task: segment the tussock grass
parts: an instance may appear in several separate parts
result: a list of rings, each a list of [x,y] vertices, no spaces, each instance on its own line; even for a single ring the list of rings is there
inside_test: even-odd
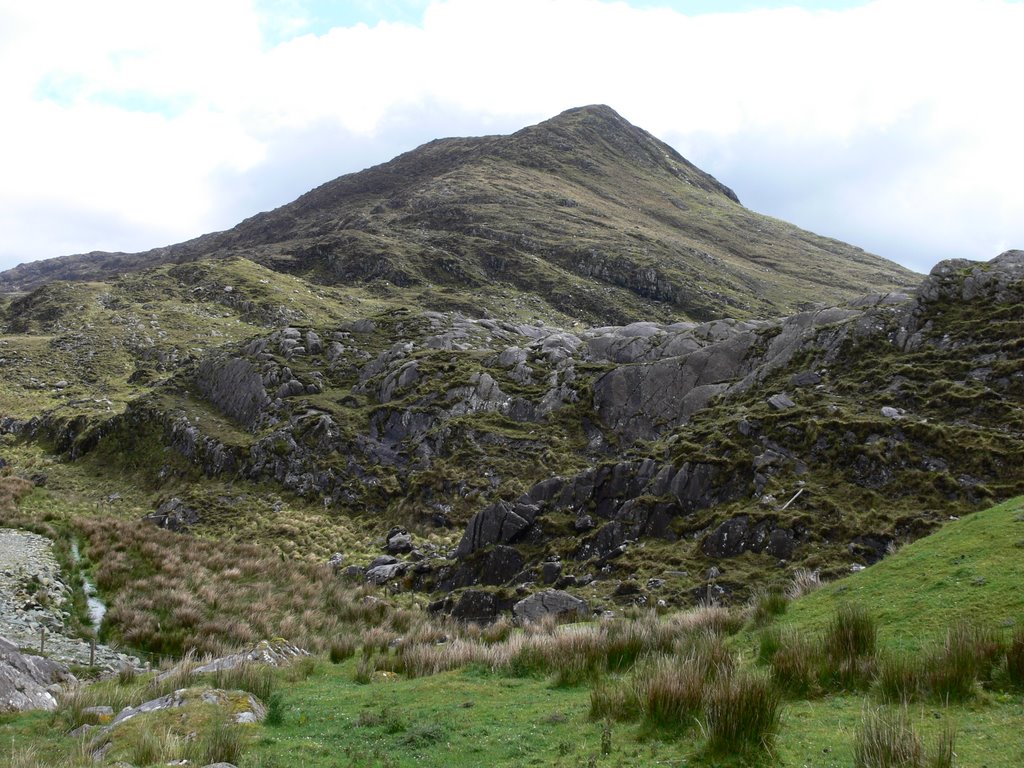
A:
[[[487,644],[496,644],[507,640],[511,634],[514,628],[514,623],[510,617],[506,615],[502,615],[493,622],[487,625],[481,629],[481,641]]]
[[[840,606],[822,638],[822,651],[825,662],[821,668],[821,679],[826,686],[849,690],[865,690],[871,683],[876,673],[877,622],[866,610],[856,604],[845,604]]]
[[[68,732],[86,724],[94,725],[99,723],[99,718],[84,710],[99,706],[110,706],[115,714],[125,707],[138,705],[144,700],[143,688],[136,684],[126,685],[114,684],[110,681],[90,685],[80,684],[64,692],[58,699],[58,705],[50,721]]]
[[[701,603],[696,608],[675,614],[667,622],[678,632],[690,632],[702,629],[707,629],[718,634],[734,634],[742,628],[744,621],[742,613],[731,610],[727,607],[711,603]]]
[[[1024,687],[1024,629],[1017,629],[1014,633],[1012,638],[1007,648],[1006,659],[1006,673],[1007,681],[1013,686],[1019,688]]]
[[[546,636],[546,640],[527,644],[516,659],[516,666],[527,673],[534,672],[553,674],[557,686],[576,685],[598,679],[608,668],[608,635],[602,628],[580,627]]]
[[[950,727],[944,728],[932,749],[926,750],[921,739],[915,730],[905,707],[895,709],[883,708],[865,711],[855,735],[853,768],[951,768],[954,759],[955,731]]]
[[[444,642],[437,642],[432,634],[427,642],[412,642],[407,637],[397,646],[398,657],[391,667],[411,677],[420,677],[472,665],[516,675],[551,675],[555,685],[577,685],[596,681],[606,673],[626,671],[648,656],[669,653],[707,657],[712,666],[730,666],[733,660],[722,640],[725,632],[737,629],[742,622],[725,608],[704,606],[694,611],[676,615],[669,620],[662,620],[651,610],[630,619],[563,625],[548,621],[525,624],[518,633],[509,625],[502,627],[487,640],[484,629],[471,630]],[[374,648],[363,644],[365,654]]]
[[[891,704],[907,704],[919,698],[923,687],[923,668],[920,662],[916,657],[901,652],[887,656],[879,664],[878,676],[876,681],[877,693],[882,701]]]
[[[781,690],[794,697],[811,697],[820,691],[820,671],[822,664],[822,656],[820,644],[796,630],[788,630],[777,636],[777,646],[770,659],[770,670],[772,678]]]
[[[632,684],[612,683],[605,681],[600,681],[591,688],[589,718],[596,721],[604,720],[629,721],[640,719],[642,708],[636,687]]]
[[[801,597],[817,590],[824,585],[817,570],[810,570],[801,568],[795,571],[790,584],[785,591],[785,596],[790,600],[795,600]]]
[[[783,590],[779,589],[758,590],[753,596],[748,609],[750,620],[755,627],[764,627],[771,623],[777,617],[784,614],[788,606],[789,600]]]
[[[268,665],[243,662],[233,667],[219,669],[209,674],[210,683],[216,688],[227,690],[241,690],[251,693],[263,702],[269,701],[275,688],[276,681],[273,669]]]
[[[358,662],[353,677],[354,682],[361,684],[369,684],[372,680],[373,673],[376,671],[376,665],[372,656],[366,655],[362,655]]]
[[[783,632],[778,626],[769,626],[761,631],[757,636],[758,644],[757,662],[762,665],[766,665],[770,664],[775,655],[782,646],[783,642]]]
[[[126,757],[130,763],[134,765],[145,766],[157,763],[165,764],[171,761],[181,759],[183,751],[183,740],[169,728],[162,728],[154,729],[146,728],[138,731],[128,745]]]
[[[17,501],[22,498],[30,492],[35,485],[30,481],[12,474],[6,473],[0,475],[0,511],[7,512],[12,512],[16,509]],[[5,468],[4,472],[9,472]]]
[[[188,757],[197,764],[202,765],[221,763],[240,764],[247,747],[245,735],[241,727],[232,724],[224,720],[218,720],[209,728],[204,730],[196,741],[189,743],[187,751]],[[143,766],[147,763],[137,763]]]
[[[686,730],[693,726],[703,707],[705,683],[715,675],[706,660],[696,655],[684,658],[660,656],[637,674],[633,688],[636,694],[643,720],[649,726],[663,730]]]
[[[780,693],[766,674],[753,671],[739,671],[729,674],[719,675],[710,686],[705,704],[706,712],[707,748],[710,752],[716,754],[748,754],[772,749],[781,725],[782,702]]]
[[[284,699],[281,691],[275,690],[266,701],[266,715],[264,720],[264,724],[269,727],[278,727],[284,723],[284,714],[285,712]]]
[[[349,635],[340,635],[331,641],[328,651],[329,659],[331,663],[336,664],[340,663],[354,656],[358,645],[356,639]]]
[[[845,604],[839,608],[823,637],[823,649],[830,661],[835,662],[856,659],[873,655],[877,647],[877,623],[863,607],[855,604]]]
[[[182,659],[150,680],[145,690],[146,695],[154,698],[172,693],[177,690],[190,687],[197,681],[198,676],[195,670],[200,664],[193,651],[189,651]]]

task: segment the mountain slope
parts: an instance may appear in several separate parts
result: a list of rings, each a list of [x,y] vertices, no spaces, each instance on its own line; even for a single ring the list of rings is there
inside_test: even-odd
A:
[[[140,254],[86,254],[24,265],[0,274],[0,288],[28,291],[51,279],[98,279],[163,263],[241,256],[276,270],[300,274],[322,284],[372,285],[380,296],[416,296],[423,306],[506,316],[510,301],[521,307],[536,306],[538,316],[593,323],[772,316],[791,313],[807,302],[835,303],[866,292],[892,290],[913,281],[913,274],[876,256],[744,209],[732,191],[682,158],[675,150],[601,105],[572,110],[508,136],[437,140],[376,167],[333,180],[276,210],[249,218],[232,229]]]

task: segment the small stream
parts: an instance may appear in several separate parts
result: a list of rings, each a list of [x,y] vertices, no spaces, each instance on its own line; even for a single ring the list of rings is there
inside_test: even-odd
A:
[[[83,573],[81,575],[83,586],[87,599],[87,610],[94,629],[98,635],[100,627],[107,610],[105,603],[99,598],[97,589],[91,580]],[[77,565],[80,561],[80,553],[77,539],[71,543],[71,553],[73,560]]]

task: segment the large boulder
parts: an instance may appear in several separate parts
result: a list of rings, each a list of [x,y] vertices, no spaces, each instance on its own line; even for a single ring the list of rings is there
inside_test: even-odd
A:
[[[459,601],[452,609],[453,618],[468,622],[490,622],[495,619],[500,609],[499,600],[495,594],[480,590],[466,590],[460,597]]]
[[[173,497],[161,503],[155,511],[148,514],[143,519],[154,524],[159,527],[174,531],[180,531],[198,523],[202,517],[199,512],[177,497]]]
[[[546,590],[532,595],[516,603],[513,607],[513,613],[517,620],[535,622],[540,620],[547,616],[553,616],[559,619],[586,618],[589,614],[587,604],[582,600],[562,590]]]
[[[267,711],[265,705],[253,694],[239,690],[228,690],[205,688],[181,689],[133,707],[125,707],[114,718],[110,725],[102,729],[101,733],[109,734],[123,723],[134,718],[168,710],[206,705],[212,705],[231,717],[234,723],[255,723],[264,721]]]
[[[41,657],[22,653],[16,645],[0,637],[0,713],[34,710],[55,711],[57,704],[56,694],[62,685],[70,685],[76,682],[75,677],[61,664]]]
[[[510,581],[523,570],[525,563],[523,556],[515,548],[505,545],[498,545],[481,558],[478,569],[480,583],[486,585],[502,585]]]
[[[261,641],[249,649],[211,660],[195,668],[196,673],[212,672],[225,669],[232,669],[243,664],[256,664],[277,667],[287,666],[299,659],[310,656],[309,652],[280,638],[275,640],[265,640]]]
[[[498,501],[474,515],[471,519],[456,551],[458,557],[463,558],[484,547],[493,544],[501,544],[510,542],[532,525],[539,511],[538,505],[522,502],[511,503],[504,501]]]

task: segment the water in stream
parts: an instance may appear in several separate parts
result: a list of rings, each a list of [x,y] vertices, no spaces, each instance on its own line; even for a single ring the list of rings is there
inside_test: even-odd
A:
[[[87,598],[87,608],[90,619],[94,629],[98,633],[107,609],[105,603],[99,598],[97,589],[90,579],[83,573],[81,576],[83,584],[83,588]],[[80,554],[77,540],[71,544],[71,552],[73,560],[77,564],[80,560]]]

